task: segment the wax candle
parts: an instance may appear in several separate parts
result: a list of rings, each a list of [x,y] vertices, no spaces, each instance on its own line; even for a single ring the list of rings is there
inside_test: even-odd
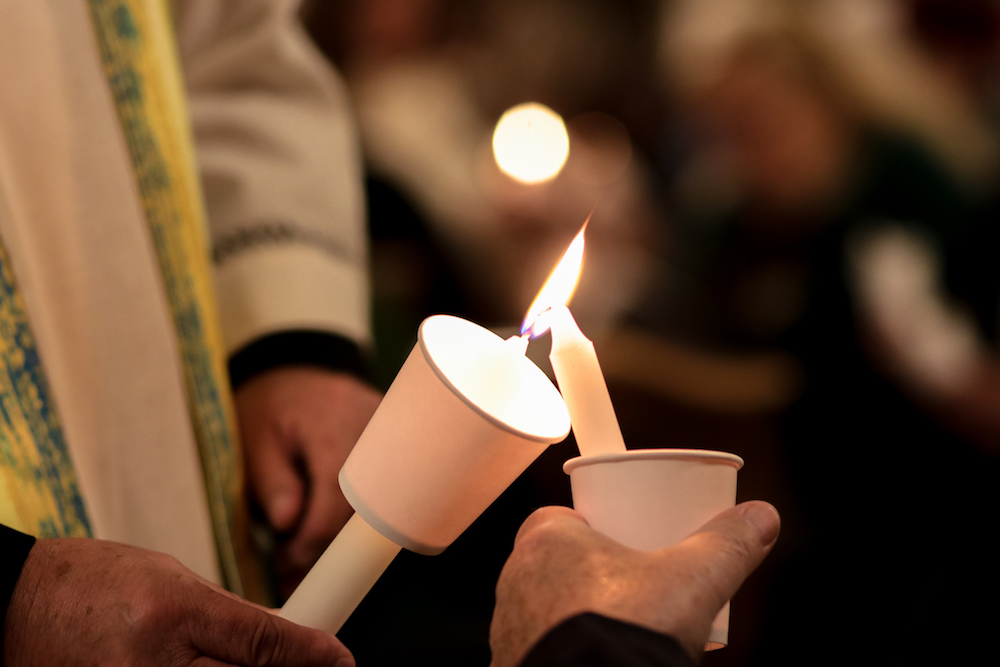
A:
[[[620,428],[600,365],[592,342],[584,336],[568,308],[560,304],[544,314],[545,322],[550,329],[552,341],[550,360],[571,420],[572,427],[581,455],[586,456],[608,453],[619,453],[626,450]]]
[[[358,514],[354,514],[286,602],[278,615],[296,623],[335,634],[371,589],[401,550],[401,546],[388,539],[372,527]]]

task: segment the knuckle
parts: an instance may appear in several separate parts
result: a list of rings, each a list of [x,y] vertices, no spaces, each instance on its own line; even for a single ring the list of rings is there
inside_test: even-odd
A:
[[[174,570],[180,570],[185,569],[178,559],[168,554],[160,552],[150,552],[149,557],[152,562],[163,569]]]
[[[750,540],[747,536],[741,535],[739,537],[733,538],[725,541],[722,550],[727,560],[736,565],[744,566],[748,563],[753,561],[755,557],[755,551]]]
[[[710,533],[704,536],[706,547],[716,554],[722,565],[732,568],[738,566],[742,567],[756,558],[756,550],[750,537],[741,533],[731,534]]]
[[[691,581],[697,581],[703,588],[700,594],[720,607],[732,595],[759,560],[758,551],[751,540],[741,535],[708,534],[703,536],[700,553],[704,555],[695,559],[690,564],[693,576]]]
[[[255,616],[253,624],[248,633],[249,649],[249,655],[252,659],[254,665],[267,665],[275,663],[282,653],[282,636],[278,628],[277,621],[269,615],[263,613]]]
[[[553,540],[563,533],[562,524],[558,519],[565,514],[562,508],[551,507],[543,507],[531,513],[522,524],[515,539],[515,547],[522,545],[536,547],[543,543]]]
[[[139,634],[163,633],[167,632],[178,624],[177,605],[173,603],[172,596],[163,586],[153,582],[141,581],[136,584],[132,594],[125,621]]]
[[[529,554],[544,550],[553,543],[559,539],[558,531],[549,523],[542,523],[536,522],[529,525],[524,525],[518,535],[515,544],[513,552],[521,554]]]

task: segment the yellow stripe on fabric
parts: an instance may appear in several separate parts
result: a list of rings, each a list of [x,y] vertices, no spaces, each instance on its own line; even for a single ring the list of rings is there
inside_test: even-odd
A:
[[[105,71],[128,146],[147,222],[151,233],[179,341],[189,407],[200,452],[221,565],[229,589],[247,595],[245,579],[252,555],[243,537],[246,532],[242,490],[241,465],[223,343],[215,301],[203,201],[193,153],[193,142],[169,11],[165,0],[88,0]]]
[[[27,318],[22,297],[18,290],[5,246],[0,239],[0,523],[37,537],[89,537],[92,532],[63,433]]]

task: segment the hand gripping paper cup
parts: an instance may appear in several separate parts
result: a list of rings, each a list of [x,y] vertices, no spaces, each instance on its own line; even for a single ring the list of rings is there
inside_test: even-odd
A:
[[[704,450],[676,449],[648,449],[573,458],[564,464],[564,471],[570,475],[574,507],[582,514],[594,529],[631,548],[642,550],[653,550],[677,544],[720,512],[735,505],[738,470],[743,466],[743,460],[734,454]],[[713,622],[706,649],[720,648],[728,643],[729,608],[728,602]]]
[[[335,633],[402,548],[433,556],[448,547],[550,444],[565,439],[571,424],[563,399],[545,374],[523,354],[528,340],[514,337],[506,341],[476,324],[452,316],[433,316],[422,322],[417,342],[341,471],[339,479],[344,494],[356,513],[285,604],[279,615],[304,625]]]

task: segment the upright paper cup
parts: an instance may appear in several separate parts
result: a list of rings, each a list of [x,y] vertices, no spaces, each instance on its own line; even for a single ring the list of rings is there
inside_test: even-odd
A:
[[[733,454],[707,450],[664,449],[660,450],[634,450],[617,454],[605,454],[571,459],[564,464],[564,471],[570,475],[574,506],[587,520],[594,529],[629,547],[641,550],[652,550],[677,544],[720,512],[735,505],[738,470],[743,466],[743,459]],[[728,602],[713,622],[706,649],[720,648],[728,643],[729,608]]]

